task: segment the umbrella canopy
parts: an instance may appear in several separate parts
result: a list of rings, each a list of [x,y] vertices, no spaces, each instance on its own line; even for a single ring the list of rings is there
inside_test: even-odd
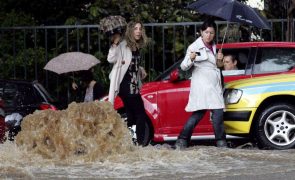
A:
[[[52,59],[48,62],[44,68],[46,70],[48,70],[56,73],[59,74],[70,72],[85,70],[89,70],[92,67],[101,62],[94,56],[93,55],[80,52],[67,52],[69,53],[64,53]]]
[[[103,31],[105,33],[108,35],[111,35],[117,33],[123,33],[123,31],[127,23],[124,17],[120,16],[110,16],[103,18],[100,22],[100,27]]]
[[[188,8],[191,9],[195,10],[201,13],[214,16],[219,17],[230,22],[236,22],[253,26],[264,29],[271,29],[271,28],[266,18],[262,16],[259,12],[247,5],[242,3],[235,0],[199,0],[196,2],[194,2],[188,5]]]

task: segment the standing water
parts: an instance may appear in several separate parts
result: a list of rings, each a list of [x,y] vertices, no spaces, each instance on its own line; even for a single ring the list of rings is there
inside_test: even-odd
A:
[[[211,146],[195,146],[182,151],[177,150],[173,150],[167,145],[160,145],[144,147],[137,147],[132,144],[131,138],[125,124],[109,103],[103,102],[93,102],[91,103],[70,104],[67,110],[59,111],[46,110],[44,111],[37,111],[33,114],[26,117],[22,123],[22,130],[17,136],[15,142],[6,142],[0,146],[0,179],[40,179],[73,178],[106,179],[110,178],[115,179],[140,179],[229,179],[253,179],[256,177],[261,177],[260,179],[280,178],[287,179],[292,176],[282,176],[282,174],[295,173],[295,154],[294,150],[281,151],[269,151],[254,149],[222,149]]]

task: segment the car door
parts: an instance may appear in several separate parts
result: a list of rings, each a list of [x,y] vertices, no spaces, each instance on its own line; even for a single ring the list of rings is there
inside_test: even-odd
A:
[[[178,135],[186,120],[189,116],[189,113],[185,112],[185,107],[187,103],[189,93],[190,85],[190,80],[188,79],[185,79],[174,82],[171,82],[168,80],[162,83],[159,87],[157,96],[158,102],[158,109],[159,113],[160,127],[159,132],[162,134],[168,134],[173,136],[177,136]]]
[[[187,120],[191,114],[191,113],[184,111],[187,104],[189,95],[190,88],[190,84],[191,72],[189,71],[182,71],[178,66],[179,80],[172,82],[168,80],[159,86],[158,95],[158,107],[160,114],[159,118],[161,123],[161,128],[160,132],[165,135],[174,137],[178,135],[182,129]],[[202,120],[194,130],[194,135],[205,135],[213,133],[211,122],[208,120]],[[209,119],[208,113],[204,119]]]

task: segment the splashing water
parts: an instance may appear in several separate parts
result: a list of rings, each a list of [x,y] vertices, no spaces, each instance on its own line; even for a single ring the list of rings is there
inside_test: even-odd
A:
[[[39,111],[25,117],[22,123],[22,131],[17,135],[16,140],[17,146],[26,149],[27,151],[39,154],[44,158],[55,159],[67,159],[71,158],[76,159],[80,159],[92,161],[97,160],[103,160],[106,156],[132,150],[132,144],[130,140],[130,136],[126,127],[119,115],[113,108],[111,104],[107,102],[89,102],[85,103],[71,103],[66,110],[58,111],[49,110]]]

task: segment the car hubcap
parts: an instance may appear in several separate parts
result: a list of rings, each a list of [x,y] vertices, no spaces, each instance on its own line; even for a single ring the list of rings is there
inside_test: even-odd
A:
[[[264,126],[264,131],[269,141],[276,145],[281,146],[285,146],[290,144],[294,142],[295,140],[295,116],[291,113],[287,111],[281,110],[283,111],[277,111],[273,113],[268,117]]]

